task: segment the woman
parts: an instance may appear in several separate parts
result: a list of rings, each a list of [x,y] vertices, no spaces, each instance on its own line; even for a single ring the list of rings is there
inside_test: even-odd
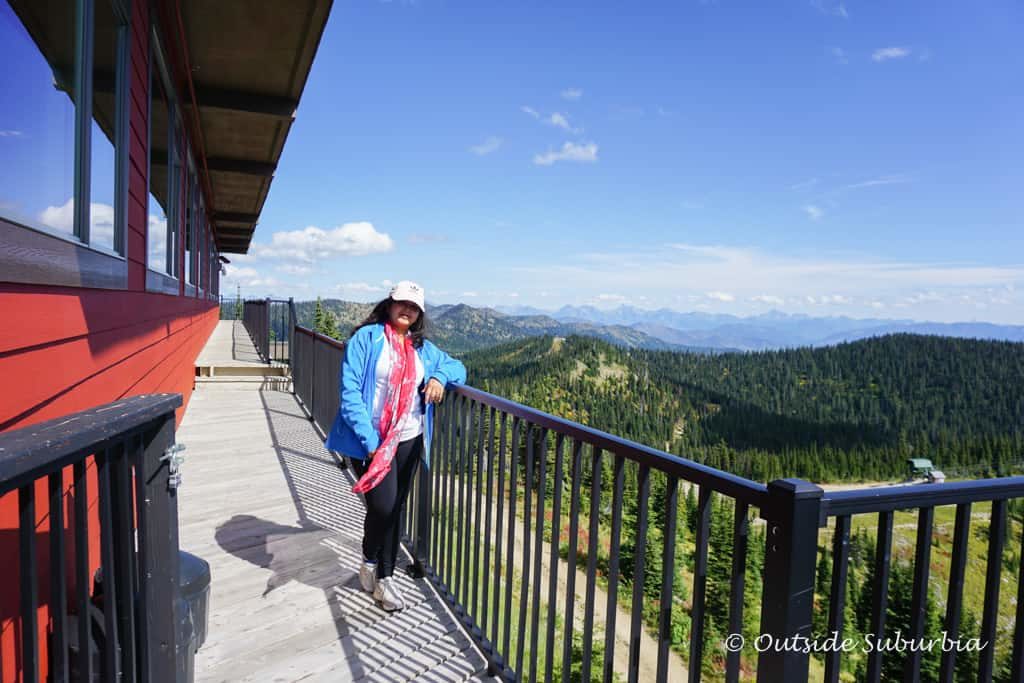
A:
[[[347,344],[340,374],[340,406],[325,446],[350,457],[359,479],[353,490],[365,494],[366,506],[360,583],[388,612],[404,608],[404,602],[392,578],[398,550],[401,511],[420,460],[428,467],[434,404],[442,400],[446,386],[465,382],[466,368],[425,339],[424,290],[414,282],[402,281],[393,287],[388,298],[378,303],[366,320],[354,330]]]

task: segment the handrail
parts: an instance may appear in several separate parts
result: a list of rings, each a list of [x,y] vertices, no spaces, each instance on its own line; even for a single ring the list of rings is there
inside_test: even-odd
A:
[[[180,394],[155,394],[133,397],[20,429],[0,434],[0,495],[19,487],[104,447],[105,442],[121,438],[126,433],[148,424],[181,406],[182,398]]]
[[[305,327],[296,324],[295,331],[296,331],[328,344],[340,350],[344,350],[345,346],[345,343],[333,338]]]
[[[607,451],[674,476],[709,488],[757,507],[764,505],[768,491],[766,486],[724,471],[589,427],[532,408],[467,385],[452,387],[454,392],[538,425],[586,442]]]
[[[836,516],[881,512],[901,509],[920,508],[997,500],[1024,497],[1024,476],[928,484],[921,484],[826,492],[822,500],[825,516]]]

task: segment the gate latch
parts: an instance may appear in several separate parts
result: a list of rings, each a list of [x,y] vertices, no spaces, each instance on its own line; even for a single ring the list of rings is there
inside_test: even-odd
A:
[[[187,447],[182,443],[175,443],[166,450],[160,460],[168,462],[168,489],[172,491],[180,487],[182,480],[180,469],[181,464],[186,460],[183,452]]]

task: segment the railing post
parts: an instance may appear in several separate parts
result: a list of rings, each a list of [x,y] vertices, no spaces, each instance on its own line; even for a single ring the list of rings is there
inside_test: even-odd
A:
[[[810,654],[808,649],[799,646],[811,637],[817,546],[822,489],[801,479],[782,479],[768,483],[768,500],[761,512],[767,523],[761,622],[757,680],[763,682],[807,680]]]
[[[177,678],[176,669],[184,659],[178,656],[176,603],[179,597],[179,562],[178,517],[176,490],[171,484],[169,462],[162,457],[174,441],[175,415],[170,411],[157,426],[146,433],[139,467],[141,475],[136,478],[140,501],[138,526],[140,530],[139,546],[140,600],[139,647],[143,679],[155,683],[173,683]]]

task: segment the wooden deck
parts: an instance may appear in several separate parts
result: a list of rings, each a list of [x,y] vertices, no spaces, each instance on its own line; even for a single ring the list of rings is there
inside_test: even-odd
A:
[[[286,378],[268,377],[260,381],[198,382],[177,438],[187,446],[180,497],[180,546],[210,562],[212,576],[208,640],[196,655],[196,681],[461,681],[486,677],[486,663],[428,583],[408,578],[403,570],[408,558],[400,554],[396,577],[410,606],[403,611],[389,614],[380,609],[358,584],[363,512],[362,498],[351,492],[351,470],[341,471],[291,393]],[[203,353],[203,364],[259,362],[240,323],[221,322]]]

